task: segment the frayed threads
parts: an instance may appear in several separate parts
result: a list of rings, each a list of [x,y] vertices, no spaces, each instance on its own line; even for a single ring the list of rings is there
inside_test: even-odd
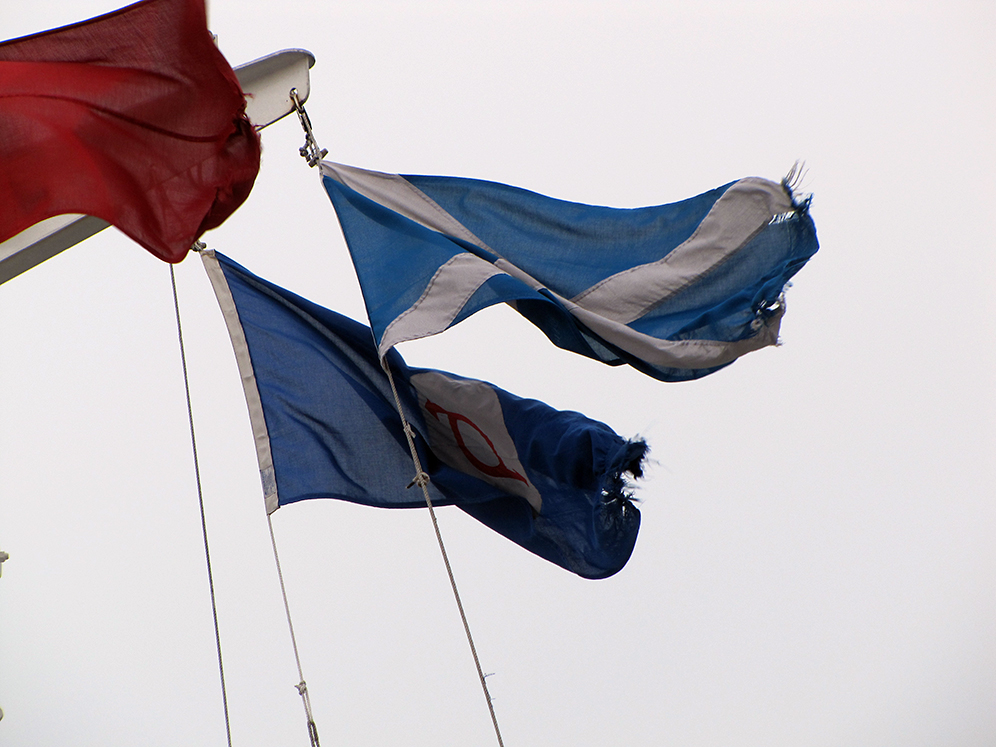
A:
[[[781,184],[789,196],[795,213],[804,213],[808,210],[812,200],[812,194],[806,194],[800,191],[803,181],[808,174],[808,169],[805,168],[805,161],[797,160],[785,177],[781,180]],[[771,222],[776,222],[778,218],[783,218],[783,216],[776,216]]]
[[[632,482],[626,475],[631,475],[633,479],[643,478],[645,460],[650,448],[644,439],[634,439],[628,441],[617,462],[619,466],[610,474],[606,476],[602,489],[603,503],[621,502],[628,503],[634,500],[633,492],[635,487]]]

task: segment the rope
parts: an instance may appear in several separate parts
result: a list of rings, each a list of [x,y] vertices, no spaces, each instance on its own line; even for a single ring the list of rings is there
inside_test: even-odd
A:
[[[304,677],[300,659],[287,596],[276,544],[271,515],[267,513],[267,518],[275,562],[286,614],[296,664],[299,676],[299,684],[295,686],[302,699],[305,711],[311,747],[320,747],[317,729],[313,716],[309,695]]]
[[[186,362],[174,269],[172,263],[169,266],[183,373],[192,448],[200,512],[201,524],[214,625],[220,679],[228,747],[232,747],[232,741],[229,712],[224,672],[216,599],[208,540],[202,488],[197,452],[187,367]]]
[[[481,666],[467,618],[443,541],[428,488],[429,476],[422,468],[413,437],[413,431],[405,416],[389,364],[385,357],[382,361],[382,366],[388,377],[412,457],[416,473],[415,477],[408,487],[415,485],[421,486],[423,492],[446,570],[467,638],[494,728],[499,747],[504,747],[502,738],[485,675]]]

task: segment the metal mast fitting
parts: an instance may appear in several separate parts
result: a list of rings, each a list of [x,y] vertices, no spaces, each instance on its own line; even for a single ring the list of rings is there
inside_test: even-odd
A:
[[[327,149],[320,149],[314,136],[310,118],[304,108],[303,103],[296,88],[291,88],[289,94],[302,127],[305,133],[305,143],[299,150],[300,155],[305,159],[310,167],[315,167],[328,153]]]

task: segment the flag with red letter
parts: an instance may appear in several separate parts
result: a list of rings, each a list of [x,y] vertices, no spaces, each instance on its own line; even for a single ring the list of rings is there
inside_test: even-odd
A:
[[[415,469],[397,406],[404,410],[434,505],[454,505],[524,548],[586,578],[602,578],[618,572],[630,558],[638,533],[641,515],[630,499],[625,475],[640,476],[647,444],[622,438],[608,426],[576,412],[559,411],[539,401],[520,398],[488,383],[434,370],[408,368],[395,349],[385,356],[395,379],[398,401],[381,364],[370,328],[299,297],[260,278],[217,252],[204,252],[203,257],[230,332],[245,391],[268,512],[303,499],[330,498],[384,508],[425,508],[426,500],[413,481]]]

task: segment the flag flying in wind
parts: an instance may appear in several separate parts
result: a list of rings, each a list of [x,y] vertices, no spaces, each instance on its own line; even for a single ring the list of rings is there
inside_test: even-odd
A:
[[[411,427],[422,468],[430,477],[428,488],[434,505],[454,505],[531,552],[589,579],[606,577],[619,571],[631,555],[640,523],[640,513],[630,501],[624,475],[641,476],[646,443],[623,439],[607,426],[575,412],[558,411],[538,401],[519,398],[487,383],[433,370],[408,368],[395,349],[383,356],[394,377],[399,400]],[[247,399],[268,513],[285,504],[312,498],[334,498],[377,507],[425,507],[421,488],[411,485],[416,472],[391,387],[369,328],[258,278],[223,255],[208,251],[202,255],[229,329]]]
[[[669,382],[698,378],[730,363],[742,354],[777,343],[785,284],[819,248],[807,201],[796,200],[789,184],[748,177],[679,203],[634,209],[599,207],[561,201],[502,184],[462,178],[385,174],[323,161],[323,183],[333,203],[355,265],[380,355],[399,342],[436,334],[488,305],[507,301],[538,327],[558,346],[616,366],[625,362],[656,378]]]
[[[108,221],[162,260],[179,262],[202,232],[219,225],[248,197],[259,168],[260,146],[258,137],[245,115],[245,102],[233,70],[216,47],[207,28],[204,0],[146,0],[88,21],[0,44],[0,242],[44,219],[66,213],[84,213]]]

